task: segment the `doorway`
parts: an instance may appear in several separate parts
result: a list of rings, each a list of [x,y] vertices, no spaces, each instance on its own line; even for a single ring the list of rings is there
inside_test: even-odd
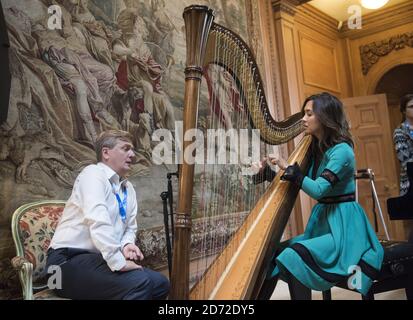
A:
[[[413,64],[409,63],[410,64],[403,64],[395,66],[383,75],[378,82],[375,91],[376,94],[385,93],[387,97],[389,118],[391,134],[392,137],[394,131],[400,124],[402,120],[402,116],[400,110],[400,98],[405,95],[413,93],[413,83],[412,79],[413,71]],[[403,220],[404,235],[413,234],[413,220]],[[400,163],[396,155],[393,146],[393,154],[396,170],[395,174],[397,178],[396,180],[399,187],[400,177]]]
[[[391,69],[382,76],[375,89],[375,94],[385,93],[387,97],[388,111],[390,124],[391,136],[393,136],[393,132],[400,124],[402,120],[402,116],[400,110],[400,98],[405,95],[413,93],[413,83],[412,79],[413,71],[413,64],[401,64],[403,65],[398,65]],[[396,173],[398,184],[400,179],[400,163],[393,149],[393,153],[396,166]]]

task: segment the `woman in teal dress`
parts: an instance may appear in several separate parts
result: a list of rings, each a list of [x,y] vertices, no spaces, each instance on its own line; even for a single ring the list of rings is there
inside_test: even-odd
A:
[[[297,185],[306,193],[318,202],[313,208],[304,233],[281,244],[275,255],[275,266],[265,283],[261,297],[269,298],[279,277],[288,282],[291,294],[298,299],[311,299],[311,290],[324,291],[340,282],[347,281],[352,288],[363,294],[367,293],[376,275],[380,271],[384,252],[363,209],[355,200],[355,185],[354,174],[356,169],[353,143],[341,101],[326,92],[309,97],[305,100],[303,108],[303,122],[306,134],[311,134],[313,138],[311,149],[311,164],[307,175],[302,174],[297,164],[290,165],[281,158],[272,158],[271,161],[286,171],[281,178]]]

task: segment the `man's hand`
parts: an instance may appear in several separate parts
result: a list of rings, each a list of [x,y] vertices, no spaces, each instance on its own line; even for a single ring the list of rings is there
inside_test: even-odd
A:
[[[139,265],[134,262],[135,261],[126,260],[126,264],[123,268],[118,271],[123,272],[139,269],[143,269],[142,266]]]
[[[140,261],[144,259],[144,257],[141,251],[135,244],[129,243],[123,247],[122,252],[124,256],[127,260],[138,261]]]

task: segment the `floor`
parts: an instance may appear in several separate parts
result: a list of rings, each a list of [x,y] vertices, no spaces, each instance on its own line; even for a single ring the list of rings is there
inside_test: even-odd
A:
[[[361,300],[361,295],[351,291],[339,288],[335,287],[332,290],[332,300]],[[288,285],[283,281],[279,280],[276,288],[270,300],[290,300],[290,295],[288,289]],[[401,289],[375,295],[375,300],[406,300],[405,290]],[[322,300],[322,296],[321,292],[313,291],[312,294],[312,300]]]

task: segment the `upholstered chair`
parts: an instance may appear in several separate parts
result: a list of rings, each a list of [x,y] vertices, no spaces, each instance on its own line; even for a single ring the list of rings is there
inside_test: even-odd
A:
[[[59,299],[47,285],[47,270],[45,270],[46,259],[46,255],[48,248],[56,227],[61,216],[65,205],[65,201],[55,200],[49,200],[47,201],[40,201],[27,204],[20,207],[14,212],[12,219],[12,233],[14,242],[16,249],[16,256],[12,260],[12,265],[18,271],[23,293],[23,299],[27,300],[40,299]]]

